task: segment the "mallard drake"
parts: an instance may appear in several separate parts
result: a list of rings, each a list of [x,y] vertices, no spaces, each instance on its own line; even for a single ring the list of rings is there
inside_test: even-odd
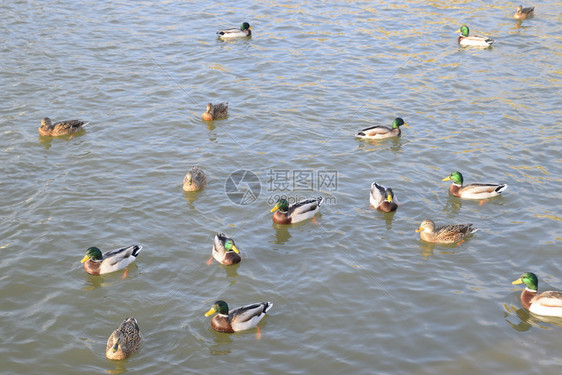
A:
[[[228,102],[223,102],[214,105],[208,102],[206,111],[202,115],[202,119],[205,121],[210,121],[218,119],[228,117]]]
[[[97,275],[114,272],[125,268],[130,264],[135,261],[142,248],[142,245],[133,245],[109,251],[102,254],[99,248],[93,247],[88,248],[85,256],[80,262],[85,264],[83,266],[85,271],[90,274]]]
[[[394,194],[391,188],[387,188],[374,182],[373,182],[371,186],[370,195],[370,202],[373,207],[380,211],[387,213],[395,211],[398,207],[397,203],[394,198]]]
[[[68,120],[57,122],[53,124],[51,122],[51,118],[46,117],[41,120],[41,125],[38,129],[40,136],[58,136],[69,135],[73,134],[84,127],[88,122],[83,121],[79,120]]]
[[[468,199],[486,199],[500,195],[508,186],[507,184],[487,183],[474,183],[463,186],[463,177],[461,173],[457,171],[455,171],[441,181],[453,181],[449,188],[449,194],[453,196]]]
[[[280,224],[294,224],[314,217],[317,212],[318,212],[323,199],[322,197],[317,197],[304,200],[290,205],[286,199],[279,199],[274,207],[269,212],[274,212],[273,217],[273,222]]]
[[[534,7],[526,7],[524,8],[520,5],[519,5],[516,12],[513,17],[516,19],[521,20],[533,17],[534,15]]]
[[[272,308],[273,304],[270,302],[264,302],[243,306],[230,311],[226,302],[220,300],[215,302],[213,306],[205,314],[206,318],[211,315],[217,313],[212,319],[211,325],[216,331],[230,333],[246,330],[256,327],[258,323],[262,320],[267,312]]]
[[[356,137],[367,139],[383,139],[392,137],[396,137],[401,135],[401,131],[399,127],[403,125],[404,126],[409,127],[403,120],[402,118],[395,118],[392,124],[392,128],[387,127],[379,125],[365,128],[359,131],[356,135]]]
[[[524,283],[526,287],[521,294],[521,303],[523,307],[532,313],[539,315],[562,317],[562,291],[546,291],[538,295],[538,277],[533,273],[527,272],[522,274],[520,278],[512,282],[512,284],[519,284]]]
[[[478,228],[473,227],[472,224],[459,224],[442,226],[436,229],[433,221],[428,219],[422,221],[416,232],[420,232],[420,238],[428,242],[450,244],[464,241],[464,238],[476,232]]]
[[[468,26],[464,25],[455,32],[461,32],[458,38],[458,42],[461,47],[473,46],[478,47],[490,47],[494,43],[493,39],[487,37],[477,36],[469,36],[469,30]]]
[[[231,28],[217,31],[217,33],[218,37],[223,39],[232,38],[249,37],[252,33],[251,34],[250,24],[247,22],[243,22],[240,28]]]
[[[206,186],[206,177],[202,169],[194,165],[191,170],[192,171],[188,171],[184,178],[183,183],[183,190],[187,192],[192,191],[198,191],[202,189]]]
[[[215,237],[213,246],[212,251],[212,255],[215,260],[224,265],[231,265],[239,263],[241,259],[240,253],[233,240],[225,235],[224,233],[217,233]]]
[[[126,359],[138,351],[143,341],[137,321],[134,317],[127,317],[121,324],[110,336],[108,339],[106,347],[106,358],[113,360],[121,360]]]

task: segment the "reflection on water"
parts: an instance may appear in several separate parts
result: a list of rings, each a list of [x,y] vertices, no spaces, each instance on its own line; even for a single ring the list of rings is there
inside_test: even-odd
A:
[[[218,136],[217,137],[217,132],[215,131],[217,127],[214,122],[215,121],[204,121],[208,130],[208,138],[210,142],[217,142]]]
[[[504,316],[507,323],[515,330],[521,332],[529,331],[533,327],[545,329],[552,329],[552,325],[562,327],[562,317],[537,316],[531,313],[527,310],[510,304],[503,304],[505,311]],[[514,315],[517,317],[519,321],[515,323],[510,321],[508,318]],[[517,296],[519,296],[518,292]]]
[[[227,277],[230,278],[236,278],[238,275],[238,269],[244,260],[244,258],[241,259],[243,260],[239,263],[234,265],[227,266],[220,264],[218,266],[222,267],[225,271]],[[234,285],[236,282],[236,280],[231,280],[229,285]]]
[[[443,248],[448,248],[452,249],[457,248],[460,244],[439,244],[428,242],[419,239],[420,254],[424,260],[428,260],[432,256],[434,255],[434,250],[436,247]],[[438,251],[439,254],[448,255],[456,254],[456,252],[451,250],[447,251],[448,250],[442,250]]]
[[[398,137],[395,137],[377,140],[369,139],[365,139],[357,138],[357,149],[365,152],[382,151],[391,151],[396,153],[402,151],[402,146],[404,142],[401,138],[402,136]],[[388,159],[388,163],[391,161],[387,158],[384,160]]]
[[[197,198],[199,194],[203,192],[204,188],[203,190],[197,191],[187,191],[187,192],[182,190],[184,194],[184,197],[186,201],[189,208],[189,209],[194,210],[195,208],[195,206],[193,204]]]
[[[85,290],[93,290],[102,287],[110,287],[125,281],[128,279],[134,279],[138,277],[138,265],[133,261],[126,269],[102,275],[92,275],[87,273],[83,271],[85,275],[87,275],[84,285],[82,289]]]
[[[274,230],[274,234],[275,238],[273,242],[273,243],[278,244],[283,244],[288,241],[291,236],[290,232],[289,231],[290,226],[289,225],[285,225],[274,223],[273,222],[272,226]]]
[[[53,137],[48,137],[39,135],[38,140],[41,145],[47,150],[51,148],[52,144],[53,141],[58,140],[67,142],[70,141],[75,138],[83,136],[86,132],[86,129],[82,128],[75,133],[70,135],[64,135]]]
[[[448,199],[445,204],[443,211],[447,213],[447,217],[457,217],[461,210],[463,204],[463,200],[459,198],[449,195]],[[448,194],[447,190],[444,194]]]
[[[113,369],[107,369],[105,372],[109,374],[116,375],[122,374],[128,371],[126,367],[127,360],[119,361],[107,360],[110,362],[115,364],[115,368]]]
[[[89,275],[85,281],[85,284],[83,288],[83,290],[93,290],[102,287],[112,286],[111,285],[110,283],[104,283],[104,276],[99,275],[99,276],[87,274]]]
[[[39,136],[38,140],[41,145],[47,150],[50,149],[51,145],[52,145],[53,137],[49,137]]]
[[[397,211],[387,213],[381,212],[377,210],[373,207],[371,206],[372,209],[376,211],[379,215],[378,214],[378,219],[386,221],[385,222],[385,226],[386,230],[390,231],[392,228],[392,223],[394,216],[395,215]]]
[[[209,351],[211,355],[223,355],[231,353],[231,346],[233,343],[233,339],[237,334],[232,334],[217,332],[209,325],[208,331],[214,341],[213,345],[209,346]]]

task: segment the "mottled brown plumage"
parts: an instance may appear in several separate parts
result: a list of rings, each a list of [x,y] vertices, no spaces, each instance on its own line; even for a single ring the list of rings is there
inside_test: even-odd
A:
[[[121,360],[126,359],[138,351],[142,344],[143,340],[138,324],[135,318],[131,317],[127,317],[121,324],[110,336],[108,339],[106,347],[106,358],[114,360]]]
[[[207,182],[206,177],[202,169],[194,165],[191,170],[187,172],[184,178],[182,187],[184,191],[197,191],[201,190],[205,187]]]
[[[218,119],[227,117],[228,115],[228,102],[222,102],[224,103],[220,103],[213,105],[212,103],[208,103],[207,106],[207,110],[202,115],[202,119],[206,121],[210,121]]]
[[[73,134],[84,127],[88,123],[80,120],[69,120],[57,122],[52,125],[50,118],[46,117],[41,120],[41,125],[38,129],[40,136],[58,136],[69,135]]]
[[[416,232],[420,232],[420,238],[425,241],[429,242],[449,244],[459,242],[469,235],[475,233],[478,229],[472,226],[472,224],[459,224],[443,226],[436,229],[433,221],[426,218],[420,225]]]
[[[526,7],[524,8],[520,5],[519,5],[516,12],[513,17],[516,19],[521,20],[533,17],[534,15],[534,7]]]

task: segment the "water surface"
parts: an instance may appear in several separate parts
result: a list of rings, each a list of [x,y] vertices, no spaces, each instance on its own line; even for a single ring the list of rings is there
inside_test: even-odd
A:
[[[559,338],[562,321],[542,321],[520,309],[519,288],[510,284],[525,270],[538,274],[540,290],[562,288],[558,258],[560,251],[560,18],[556,2],[541,2],[534,19],[519,24],[511,18],[518,2],[388,2],[342,1],[219,3],[197,2],[11,1],[0,4],[0,25],[4,42],[0,50],[2,197],[1,220],[2,373],[140,373],[185,372],[405,374],[484,373],[560,374]],[[266,299],[275,305],[263,322],[259,341],[255,330],[230,335],[213,332],[204,313],[219,298],[233,307]],[[89,245],[108,250],[133,243],[143,243],[144,249],[124,280],[122,272],[99,277],[85,274],[79,262]],[[321,195],[327,200],[315,221],[289,227],[274,226],[269,211],[279,194],[293,199]],[[107,338],[126,316],[136,316],[146,339],[141,351],[127,362],[110,362],[103,356]],[[480,229],[473,238],[455,248],[423,244],[414,231],[425,217],[442,224],[470,222]],[[449,198],[443,178],[456,169],[462,171],[467,182],[502,182],[510,185],[502,196],[484,203]],[[257,201],[243,206],[230,200],[224,189],[229,175],[238,170],[252,171],[262,182]],[[243,254],[242,264],[229,268],[206,264],[216,231],[232,235]],[[45,115],[57,120],[78,118],[90,121],[86,130],[72,138],[40,138],[36,129]],[[357,130],[375,124],[390,125],[398,115],[409,124],[401,138],[372,143],[353,138]],[[369,207],[368,192],[372,180],[393,188],[401,206],[395,214],[384,215]],[[455,30],[462,24],[497,41],[490,50],[458,49]],[[181,189],[183,176],[195,164],[207,172],[208,184],[203,192],[186,194]],[[215,38],[215,30],[245,22],[252,24],[253,37],[226,43]],[[199,117],[209,102],[229,101],[229,118],[204,124]]]

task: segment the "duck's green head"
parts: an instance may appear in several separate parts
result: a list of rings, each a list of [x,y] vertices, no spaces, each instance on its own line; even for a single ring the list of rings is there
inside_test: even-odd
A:
[[[512,282],[512,284],[519,284],[524,283],[527,287],[528,289],[533,290],[538,290],[538,279],[536,275],[534,273],[530,272],[526,272],[521,275],[520,278]]]
[[[224,315],[228,315],[229,309],[227,303],[221,300],[219,300],[214,303],[214,304],[205,314],[207,317],[215,313],[218,313]]]
[[[469,29],[468,26],[464,25],[462,25],[459,30],[455,31],[458,32],[460,32],[462,36],[467,37],[468,37],[469,33]]]
[[[385,191],[386,199],[389,202],[393,202],[394,196],[394,194],[391,188],[387,188]]]
[[[82,260],[81,259],[81,263],[83,263],[90,259],[91,259],[95,261],[100,261],[104,258],[102,258],[102,254],[99,248],[95,247],[90,247],[89,249],[88,247],[86,254]]]
[[[240,29],[243,31],[244,31],[250,28],[250,24],[247,22],[243,22]]]
[[[239,251],[235,245],[233,240],[231,239],[227,239],[225,242],[224,247],[227,252],[232,251],[236,252],[234,253],[239,253]]]
[[[394,129],[398,129],[400,125],[401,127],[402,125],[408,127],[408,126],[404,121],[402,118],[395,118],[394,122],[393,120],[393,124],[392,128]]]
[[[289,205],[288,201],[286,199],[282,198],[283,199],[279,199],[276,204],[270,211],[271,212],[273,212],[279,209],[280,211],[284,212],[288,211]]]
[[[456,184],[461,185],[463,184],[463,177],[461,173],[457,171],[453,172],[448,176],[446,177],[441,181],[449,181],[449,180]]]

